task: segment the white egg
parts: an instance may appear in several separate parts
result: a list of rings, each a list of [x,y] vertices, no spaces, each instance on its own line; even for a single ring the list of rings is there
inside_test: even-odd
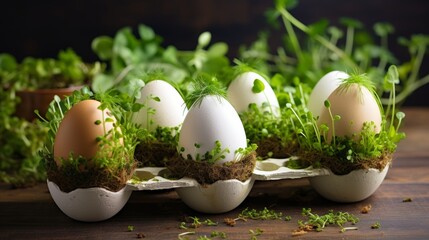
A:
[[[312,113],[314,117],[319,117],[324,107],[324,102],[331,94],[341,83],[343,79],[349,78],[349,75],[347,73],[340,71],[331,71],[322,77],[315,86],[312,91],[309,98],[308,103],[308,110]]]
[[[216,145],[216,141],[220,141],[222,149],[228,149],[230,153],[225,153],[225,158],[219,160],[214,164],[221,164],[230,161],[236,160],[235,151],[241,148],[247,148],[247,140],[243,125],[237,113],[231,104],[224,98],[220,96],[208,95],[193,104],[186,116],[180,131],[179,146],[183,158],[190,156],[195,160],[213,149]]]
[[[379,132],[381,128],[381,122],[382,120],[380,108],[374,96],[366,87],[354,83],[349,85],[340,85],[328,98],[330,106],[331,115],[328,109],[324,106],[318,121],[319,124],[325,124],[330,128],[327,137],[329,141],[332,137],[334,130],[336,136],[341,136],[358,137],[365,122],[366,123],[373,122],[375,125],[375,132]],[[334,127],[332,124],[331,116],[339,115],[342,118],[334,121]]]
[[[237,76],[230,84],[227,91],[227,97],[228,101],[232,104],[238,113],[241,113],[247,111],[250,104],[255,103],[261,110],[271,112],[274,116],[279,116],[280,114],[279,102],[273,90],[267,81],[260,75],[254,72],[246,72]],[[254,93],[252,90],[254,83],[256,79],[260,80],[264,85],[264,90],[258,93]]]
[[[174,87],[165,81],[161,80],[155,80],[146,84],[141,91],[141,97],[136,102],[145,105],[139,112],[134,115],[133,121],[143,127],[152,131],[158,127],[176,127],[182,124],[188,110],[182,97]]]

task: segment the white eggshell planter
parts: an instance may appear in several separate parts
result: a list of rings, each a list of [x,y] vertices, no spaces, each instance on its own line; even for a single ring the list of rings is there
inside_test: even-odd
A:
[[[55,183],[48,180],[47,183],[49,191],[54,201],[64,214],[75,220],[87,222],[96,222],[106,220],[117,214],[124,206],[128,200],[132,192],[127,186],[117,192],[113,192],[102,188],[89,188],[83,189],[79,188],[68,193],[61,191],[59,187]]]
[[[197,185],[193,187],[177,188],[176,191],[185,204],[197,211],[205,213],[222,213],[230,211],[234,209],[242,203],[249,193],[253,186],[254,178],[250,178],[244,182],[235,179],[220,181],[218,181],[212,184],[203,186],[197,183]]]
[[[310,178],[311,186],[322,196],[327,199],[338,202],[357,202],[365,199],[372,195],[379,187],[383,181],[388,171],[389,167],[388,165],[381,171],[374,169],[367,169],[355,170],[346,175],[336,175],[331,172],[329,175]]]
[[[186,177],[179,179],[169,179],[162,177],[161,171],[166,168],[155,167],[139,168],[135,171],[135,176],[150,176],[144,180],[130,180],[124,188],[117,192],[112,192],[102,188],[77,189],[68,193],[62,192],[54,182],[47,181],[49,190],[53,199],[62,212],[73,219],[86,222],[95,222],[109,219],[119,212],[125,205],[133,191],[152,190],[175,189],[179,196],[187,206],[199,212],[212,214],[228,212],[239,206],[246,199],[253,186],[255,180],[266,181],[285,179],[294,179],[308,177],[312,186],[319,194],[327,199],[338,202],[356,202],[366,199],[376,191],[383,181],[388,171],[389,165],[381,173],[378,169],[356,170],[346,175],[336,175],[326,169],[315,169],[311,167],[304,169],[291,169],[284,166],[289,159],[268,159],[263,161],[257,161],[252,177],[244,182],[235,179],[219,181],[209,185],[200,185],[196,180]]]

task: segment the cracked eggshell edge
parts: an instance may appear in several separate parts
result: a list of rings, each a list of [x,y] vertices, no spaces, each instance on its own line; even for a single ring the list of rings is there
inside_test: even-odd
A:
[[[127,186],[116,192],[109,191],[103,188],[87,188],[85,189],[79,188],[68,193],[62,192],[58,186],[53,182],[47,180],[48,189],[54,201],[63,213],[73,219],[85,222],[96,222],[106,220],[117,214],[126,204],[132,192]]]
[[[212,214],[228,212],[236,208],[245,200],[253,186],[254,182],[254,178],[250,178],[244,182],[234,179],[218,181],[209,185],[198,185],[193,187],[177,188],[176,191],[185,204],[194,210],[205,213],[210,213]]]

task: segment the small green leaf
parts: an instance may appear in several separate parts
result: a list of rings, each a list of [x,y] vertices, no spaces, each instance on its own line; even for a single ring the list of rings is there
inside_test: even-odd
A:
[[[393,65],[389,67],[389,70],[387,70],[386,79],[386,81],[390,83],[391,84],[399,84],[399,75],[398,70],[395,65]]]
[[[209,32],[204,32],[199,36],[198,41],[198,46],[201,48],[203,48],[209,44],[211,40],[211,33]]]
[[[264,91],[265,87],[264,83],[260,80],[259,79],[255,79],[253,83],[252,92],[255,93],[262,93],[260,92]]]
[[[155,34],[152,28],[149,27],[143,24],[140,24],[138,27],[138,31],[140,36],[142,39],[147,41],[151,40],[155,38]]]
[[[330,33],[333,38],[339,39],[344,35],[343,31],[340,31],[342,30],[334,26],[330,26],[329,28],[328,26],[328,32]]]
[[[17,66],[17,63],[15,57],[9,54],[5,53],[1,54],[0,55],[0,70],[11,71],[15,70]]]
[[[151,99],[157,102],[160,102],[162,100],[157,96],[156,96]]]
[[[396,118],[399,120],[403,120],[401,119],[405,118],[405,113],[403,112],[397,112],[396,114]]]
[[[286,84],[286,80],[281,74],[277,73],[272,77],[270,82],[273,87],[280,89],[284,84],[285,82]]]
[[[96,125],[100,125],[101,124],[101,120],[97,120],[93,123]]]
[[[344,17],[340,19],[340,22],[344,25],[348,27],[355,28],[355,29],[359,29],[363,27],[363,26],[362,22],[359,21],[355,19],[351,18]]]
[[[324,101],[324,105],[326,108],[330,108],[331,105],[329,101],[330,100],[326,100]]]
[[[389,23],[380,23],[382,22],[374,24],[374,30],[377,35],[382,37],[385,36],[386,36],[394,32],[394,26]]]
[[[329,25],[329,21],[325,19],[323,19],[308,26],[309,28],[309,32],[311,36],[320,35],[324,33]]]
[[[98,56],[101,60],[108,60],[112,58],[113,50],[113,40],[111,37],[105,36],[101,36],[99,37],[98,37],[93,40],[91,45],[92,49]]]
[[[225,56],[228,51],[228,45],[226,43],[220,42],[212,45],[208,50],[208,55],[211,57],[216,57]]]

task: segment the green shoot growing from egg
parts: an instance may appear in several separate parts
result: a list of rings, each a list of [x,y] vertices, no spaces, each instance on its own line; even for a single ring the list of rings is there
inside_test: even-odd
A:
[[[201,78],[195,81],[195,88],[192,94],[187,99],[191,106],[183,122],[180,132],[178,146],[178,150],[180,157],[169,163],[168,167],[172,173],[181,176],[188,176],[196,179],[201,183],[212,183],[218,180],[234,179],[247,180],[252,174],[255,163],[255,156],[254,152],[256,145],[252,144],[248,147],[248,141],[241,121],[238,114],[234,108],[224,97],[225,93],[221,86],[216,78]]]
[[[395,86],[398,82],[398,76],[396,66],[391,66],[385,76],[384,81],[386,86],[390,86],[389,94],[390,101],[385,110],[371,82],[365,74],[352,74],[347,78],[342,79],[337,87],[332,89],[330,94],[325,100],[321,110],[316,110],[312,112],[305,108],[299,108],[293,104],[287,104],[287,108],[294,114],[293,126],[300,148],[298,152],[299,160],[289,162],[289,167],[304,167],[309,166],[326,168],[339,175],[347,174],[354,170],[374,168],[381,171],[390,164],[398,142],[405,137],[404,133],[399,132],[400,124],[405,116],[403,112],[398,112],[395,107]],[[316,86],[313,91],[320,91],[320,87]],[[315,111],[320,115],[314,115]]]
[[[94,94],[85,87],[62,100],[56,98],[50,105],[46,117],[43,121],[43,125],[49,129],[47,142],[41,154],[45,160],[49,180],[56,183],[63,191],[68,192],[80,188],[100,187],[113,191],[117,191],[123,188],[132,175],[136,166],[133,155],[137,140],[138,130],[131,121],[132,105],[131,98],[116,91]]]

